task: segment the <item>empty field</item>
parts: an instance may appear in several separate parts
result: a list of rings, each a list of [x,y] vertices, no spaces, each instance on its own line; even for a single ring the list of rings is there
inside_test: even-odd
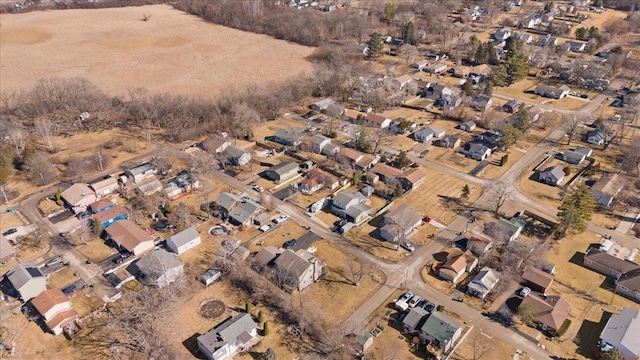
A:
[[[109,93],[115,95],[125,95],[129,89],[144,88],[153,93],[162,92],[209,97],[234,89],[242,90],[247,84],[278,82],[310,70],[312,64],[305,59],[314,49],[267,37],[211,24],[164,5],[92,10],[39,11],[22,14],[3,14],[0,18],[2,33],[0,40],[0,54],[1,64],[0,89],[4,92],[21,90],[34,84],[36,80],[46,77],[85,77]],[[150,16],[150,21],[142,21],[143,14]]]

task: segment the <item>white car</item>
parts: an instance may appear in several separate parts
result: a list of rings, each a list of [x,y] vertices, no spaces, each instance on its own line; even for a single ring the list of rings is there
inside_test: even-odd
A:
[[[401,296],[398,301],[406,302],[410,302],[408,301],[415,295],[412,292],[408,291]]]
[[[270,225],[268,224],[264,225],[259,228],[260,231],[265,232],[269,230],[270,229]]]
[[[289,215],[285,214],[281,214],[272,221],[276,224],[279,224],[289,219]]]
[[[419,303],[422,298],[418,295],[414,295],[408,303],[408,304],[410,307],[414,307]]]
[[[264,191],[264,188],[258,185],[254,185],[253,188],[254,191],[259,192],[260,192],[260,193]]]
[[[531,291],[531,289],[527,287],[522,288],[519,292],[519,293],[522,297],[526,297]]]
[[[408,242],[403,242],[402,244],[401,242],[401,247],[402,247],[408,251],[410,252],[414,252],[415,251],[415,247],[412,243]]]

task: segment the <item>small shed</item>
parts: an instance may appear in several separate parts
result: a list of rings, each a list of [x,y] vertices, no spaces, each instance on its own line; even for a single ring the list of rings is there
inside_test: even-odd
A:
[[[211,284],[216,281],[222,277],[222,273],[220,269],[218,268],[211,268],[203,273],[201,277],[201,281],[207,286]]]

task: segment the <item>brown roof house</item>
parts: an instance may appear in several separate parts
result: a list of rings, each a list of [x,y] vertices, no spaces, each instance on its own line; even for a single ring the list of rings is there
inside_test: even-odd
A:
[[[372,113],[368,113],[365,117],[365,124],[368,126],[383,129],[389,127],[391,124],[391,120],[387,118],[384,116]]]
[[[359,171],[365,171],[369,169],[378,162],[379,158],[380,157],[369,154],[366,154],[353,149],[345,148],[340,148],[336,155],[336,160],[340,163],[348,165]]]
[[[71,186],[61,193],[61,197],[70,209],[71,209],[75,212],[85,211],[88,206],[96,201],[97,197],[94,191],[87,185],[83,183],[76,183]]]
[[[544,299],[530,293],[525,297],[520,306],[527,305],[531,305],[537,322],[540,328],[544,331],[557,331],[562,325],[569,315],[570,309],[570,305],[567,301],[556,295],[550,296]]]
[[[137,256],[154,248],[154,241],[153,237],[129,219],[125,220],[119,220],[110,225],[105,231],[109,239],[121,250],[125,250],[130,252]]]
[[[530,266],[525,269],[523,274],[521,283],[525,286],[533,290],[544,294],[550,287],[554,280],[554,275],[548,273],[536,268]]]
[[[415,167],[407,171],[402,175],[398,177],[398,181],[399,180],[405,192],[416,189],[423,185],[426,179],[427,173],[419,167]]]
[[[66,326],[76,321],[78,317],[78,313],[73,308],[67,296],[59,289],[51,289],[42,292],[32,300],[32,304],[41,316],[48,329],[55,335],[60,335]]]
[[[202,146],[204,150],[213,155],[219,154],[225,151],[225,149],[232,143],[228,139],[221,137],[217,135],[213,135],[203,142]]]
[[[409,206],[403,204],[383,216],[384,225],[380,229],[380,236],[385,240],[393,243],[397,243],[401,241],[415,229],[422,224],[422,215]]]
[[[458,138],[450,135],[446,135],[442,139],[438,141],[438,145],[445,148],[454,149],[460,146],[461,142],[462,141]]]
[[[604,206],[609,206],[624,187],[626,181],[618,174],[605,174],[591,187],[591,191],[594,197],[598,203]]]
[[[379,180],[386,184],[391,186],[395,186],[396,180],[397,177],[402,175],[402,171],[399,169],[388,165],[383,163],[378,163],[371,168],[371,172],[379,176]]]
[[[585,255],[583,261],[584,266],[600,273],[618,280],[623,274],[631,272],[640,269],[640,265],[633,262],[618,258],[603,251],[592,246]]]
[[[621,275],[616,284],[616,292],[629,298],[637,302],[640,302],[640,269],[636,269]]]
[[[462,252],[462,251],[455,249],[449,253],[447,261],[442,266],[439,271],[439,277],[455,284],[465,272],[473,271],[477,265],[478,259],[469,251]]]

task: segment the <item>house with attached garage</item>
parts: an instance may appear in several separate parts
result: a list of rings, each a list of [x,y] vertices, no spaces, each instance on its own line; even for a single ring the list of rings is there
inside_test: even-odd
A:
[[[545,184],[556,186],[560,185],[563,181],[565,174],[563,170],[558,166],[553,166],[545,169],[538,174],[538,181]]]
[[[273,141],[286,146],[297,146],[301,143],[302,137],[299,130],[295,129],[287,130],[289,129],[278,129],[271,139]]]
[[[397,177],[401,176],[403,172],[399,169],[388,165],[383,163],[378,163],[371,168],[370,172],[374,174],[378,175],[380,181],[386,184],[391,186],[395,186],[396,180]]]
[[[590,247],[583,258],[583,265],[588,268],[612,278],[617,281],[623,274],[629,273],[640,269],[640,265],[635,263],[609,254],[595,247]]]
[[[611,129],[604,127],[599,127],[595,129],[586,133],[585,137],[586,137],[588,143],[596,145],[603,145],[610,142],[613,138],[613,132]]]
[[[601,333],[599,337],[599,352],[602,354],[610,352],[616,348],[620,355],[620,360],[637,360],[640,356],[640,339],[637,334],[640,334],[640,310],[631,308],[622,308],[621,314],[612,314]]]
[[[236,226],[241,226],[246,228],[251,226],[255,217],[258,213],[264,209],[262,206],[252,200],[248,199],[242,199],[228,214],[228,219],[230,223]]]
[[[616,283],[616,293],[620,294],[629,298],[637,302],[640,302],[640,269],[636,269],[623,274],[619,278]]]
[[[397,243],[412,232],[419,226],[422,224],[422,215],[409,206],[403,204],[383,216],[384,225],[380,229],[380,236],[388,242]]]
[[[76,321],[78,317],[78,313],[74,310],[68,297],[59,289],[52,289],[44,291],[34,298],[31,303],[38,312],[47,328],[55,335],[60,335],[64,330],[64,328]]]
[[[412,168],[397,178],[400,182],[405,192],[417,189],[425,183],[427,175],[425,171],[418,167]]]
[[[591,186],[591,191],[598,204],[605,206],[610,206],[613,201],[619,194],[625,186],[626,181],[620,174],[609,173],[603,175],[596,183]]]
[[[224,153],[226,157],[228,163],[235,166],[243,166],[247,164],[251,161],[252,157],[251,153],[241,148],[237,147],[232,144],[225,149]]]
[[[61,193],[61,197],[64,202],[70,209],[76,213],[80,212],[85,211],[88,206],[96,201],[97,197],[94,191],[87,185],[83,183],[76,183],[71,186]]]
[[[520,306],[527,305],[531,306],[535,315],[535,319],[542,331],[557,331],[568,317],[570,312],[570,304],[560,296],[554,295],[549,296],[544,299],[532,293],[529,293],[522,302]]]
[[[369,169],[378,162],[379,158],[378,156],[363,153],[354,149],[346,148],[342,148],[336,153],[336,158],[337,162],[350,166],[354,169],[360,171],[365,171]]]
[[[480,271],[471,281],[467,286],[467,293],[471,295],[479,298],[484,299],[487,295],[495,286],[498,282],[500,278],[498,272],[495,270],[487,267],[483,267]]]
[[[332,212],[338,216],[354,223],[358,223],[366,219],[372,209],[369,205],[370,201],[368,198],[358,191],[351,192],[341,191],[334,198],[332,202]]]
[[[279,182],[286,181],[298,175],[299,168],[299,164],[294,162],[289,162],[285,161],[271,167],[263,172],[265,177],[272,181]]]
[[[108,227],[115,222],[121,220],[125,220],[129,218],[128,208],[120,205],[115,205],[115,206],[104,211],[98,213],[93,216],[91,220],[94,227],[100,232]]]
[[[31,263],[22,263],[17,265],[11,270],[7,272],[6,277],[13,287],[16,290],[23,302],[27,302],[41,293],[46,290],[46,278],[42,273],[37,266]]]
[[[421,142],[425,142],[430,140],[433,138],[439,138],[445,135],[445,131],[434,127],[428,127],[423,129],[422,129],[414,133],[414,139],[417,141]]]
[[[285,273],[292,280],[291,287],[295,288],[299,291],[302,291],[321,278],[325,264],[310,253],[302,249],[295,251],[288,249],[285,250],[275,259],[274,264],[277,272]]]
[[[464,273],[473,271],[478,263],[478,258],[469,251],[461,251],[457,249],[453,249],[448,255],[447,260],[440,268],[439,273],[439,277],[444,280],[450,281],[454,284],[457,283]]]
[[[137,184],[149,179],[156,175],[157,171],[156,167],[152,164],[146,163],[126,171],[125,176],[127,177],[127,181],[130,181]]]
[[[461,142],[460,138],[458,138],[454,136],[448,135],[449,136],[445,136],[440,140],[438,141],[438,145],[445,148],[454,149],[460,146]]]
[[[443,63],[434,63],[424,67],[422,71],[426,72],[430,74],[437,74],[445,72],[447,69],[447,65]]]
[[[484,95],[477,95],[472,97],[470,102],[469,103],[469,107],[472,109],[479,111],[484,111],[490,108],[492,104],[492,101],[491,97]]]
[[[213,203],[213,207],[219,217],[223,218],[227,217],[231,210],[235,208],[241,201],[240,197],[232,193],[228,192],[223,192],[218,195],[217,199]]]
[[[247,313],[241,313],[237,315],[229,318],[219,325],[213,328],[204,334],[197,337],[198,350],[209,360],[223,360],[232,359],[235,354],[240,351],[247,350],[254,344],[257,338],[257,325],[253,320],[251,315]]]
[[[551,86],[549,85],[540,84],[535,87],[534,94],[549,98],[561,99],[568,95],[570,91],[570,87],[566,85],[562,85],[558,87]]]
[[[574,150],[565,150],[562,155],[563,161],[564,161],[571,164],[578,165],[579,165],[585,160],[586,156],[584,153],[577,152]]]
[[[486,159],[492,152],[490,148],[484,145],[477,143],[470,143],[465,145],[464,149],[461,152],[465,154],[469,157],[473,159],[478,161],[482,161]]]
[[[459,125],[459,129],[464,131],[469,132],[473,131],[476,127],[477,126],[475,122],[473,121],[467,121],[465,122],[464,122]]]
[[[214,155],[223,153],[226,149],[231,143],[228,139],[217,135],[211,136],[201,144],[203,149],[210,154]]]
[[[152,236],[130,220],[118,220],[105,229],[106,237],[121,251],[128,251],[137,256],[153,249],[155,245],[154,240]]]
[[[107,177],[107,178],[88,184],[93,190],[98,198],[108,195],[117,191],[119,187],[117,179],[113,177]]]
[[[172,236],[166,240],[167,248],[171,251],[179,255],[201,244],[201,238],[196,228],[192,226]]]
[[[146,254],[139,260],[134,265],[137,271],[138,276],[143,284],[154,286],[161,288],[166,286],[176,281],[183,273],[184,264],[178,259],[176,255],[169,252],[164,249],[158,249]]]

